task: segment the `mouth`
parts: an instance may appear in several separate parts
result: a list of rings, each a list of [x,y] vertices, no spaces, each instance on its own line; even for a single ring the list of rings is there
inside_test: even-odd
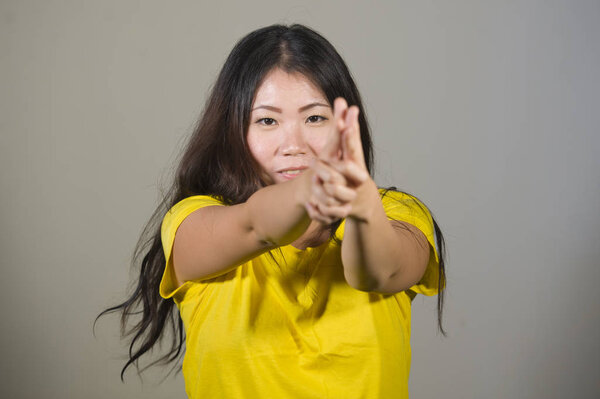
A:
[[[302,172],[302,170],[298,169],[290,169],[292,170],[287,170],[279,172],[279,173],[291,175],[296,175]]]
[[[293,178],[301,174],[307,167],[302,166],[304,167],[292,168],[278,171],[278,173],[284,177],[284,178],[289,179]]]

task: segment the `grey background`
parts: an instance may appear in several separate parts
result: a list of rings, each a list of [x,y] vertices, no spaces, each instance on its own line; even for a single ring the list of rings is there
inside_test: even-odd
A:
[[[94,339],[91,324],[98,311],[125,298],[130,275],[128,262],[142,227],[158,203],[160,190],[169,181],[174,161],[201,110],[208,89],[235,42],[251,30],[277,22],[308,24],[329,39],[346,59],[361,90],[374,133],[379,185],[393,184],[420,197],[434,213],[447,239],[449,284],[445,320],[449,338],[441,339],[435,328],[435,298],[416,297],[413,308],[411,398],[597,398],[600,394],[600,267],[600,181],[599,140],[600,1],[426,1],[366,2],[268,1],[211,3],[199,1],[3,1],[0,5],[0,125],[1,309],[0,396],[14,398],[172,398],[185,396],[182,377],[169,377],[160,385],[166,369],[149,370],[142,384],[132,370],[123,385],[118,378],[126,351],[118,339],[117,317],[101,318]]]

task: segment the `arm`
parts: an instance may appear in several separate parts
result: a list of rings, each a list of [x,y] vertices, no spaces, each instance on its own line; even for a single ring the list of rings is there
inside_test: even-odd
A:
[[[395,293],[408,289],[419,281],[425,272],[429,259],[429,244],[424,234],[416,227],[408,223],[388,220],[382,205],[379,193],[374,182],[369,179],[358,188],[358,195],[354,203],[352,212],[346,220],[342,248],[342,260],[346,281],[353,287],[362,291],[372,291],[387,294]]]
[[[184,219],[176,233],[173,246],[173,266],[179,285],[186,280],[209,278],[226,272],[270,249],[291,243],[301,236],[307,229],[312,221],[304,205],[310,198],[316,166],[314,164],[295,179],[266,187],[257,191],[245,203],[232,206],[211,206],[197,210]],[[337,154],[340,146],[340,134],[330,134],[325,147],[326,154]],[[334,204],[327,209],[333,215],[343,217],[342,213],[349,211],[349,207],[342,209]],[[340,120],[342,109],[337,106],[336,120]]]
[[[209,206],[193,212],[182,222],[177,231],[173,246],[173,266],[179,285],[188,280],[208,278],[230,270],[272,248],[291,243],[305,231],[311,222],[303,205],[308,197],[308,188],[313,172],[309,168],[304,173],[292,180],[282,183],[268,186],[257,191],[244,203],[231,206]]]
[[[377,187],[368,174],[363,155],[358,122],[358,109],[355,105],[349,108],[343,99],[336,99],[336,123],[340,132],[337,147],[329,149],[321,155],[315,169],[316,176],[311,187],[312,195],[306,206],[311,218],[327,224],[339,217],[346,217],[344,236],[342,244],[342,260],[345,278],[350,285],[358,290],[385,293],[393,293],[408,289],[420,280],[424,274],[429,260],[429,244],[424,234],[416,227],[408,223],[388,220],[384,210]],[[336,206],[347,210],[346,214],[342,215],[332,212],[330,206]],[[341,160],[338,154],[338,148],[341,149]]]

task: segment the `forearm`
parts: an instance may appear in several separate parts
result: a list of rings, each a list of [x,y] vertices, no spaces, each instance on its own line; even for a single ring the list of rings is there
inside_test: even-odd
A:
[[[302,235],[310,225],[311,221],[303,204],[308,200],[310,180],[314,172],[309,168],[295,179],[282,183],[270,185],[259,190],[246,201],[251,226],[259,239],[275,246],[287,245]]]
[[[402,253],[396,233],[385,213],[377,187],[374,181],[370,180],[359,188],[360,192],[357,199],[356,211],[346,219],[341,253],[345,277],[349,285],[359,290],[366,291],[372,291],[383,285],[390,277],[398,272],[402,261]]]

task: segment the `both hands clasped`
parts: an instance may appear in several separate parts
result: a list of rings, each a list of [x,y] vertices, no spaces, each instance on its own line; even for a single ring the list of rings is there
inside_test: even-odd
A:
[[[334,100],[334,128],[327,143],[311,167],[314,173],[310,186],[310,198],[305,204],[305,208],[312,219],[324,224],[330,224],[340,219],[352,216],[358,197],[359,190],[370,177],[364,159],[358,120],[359,108],[355,106],[348,107],[347,102],[340,97]]]

